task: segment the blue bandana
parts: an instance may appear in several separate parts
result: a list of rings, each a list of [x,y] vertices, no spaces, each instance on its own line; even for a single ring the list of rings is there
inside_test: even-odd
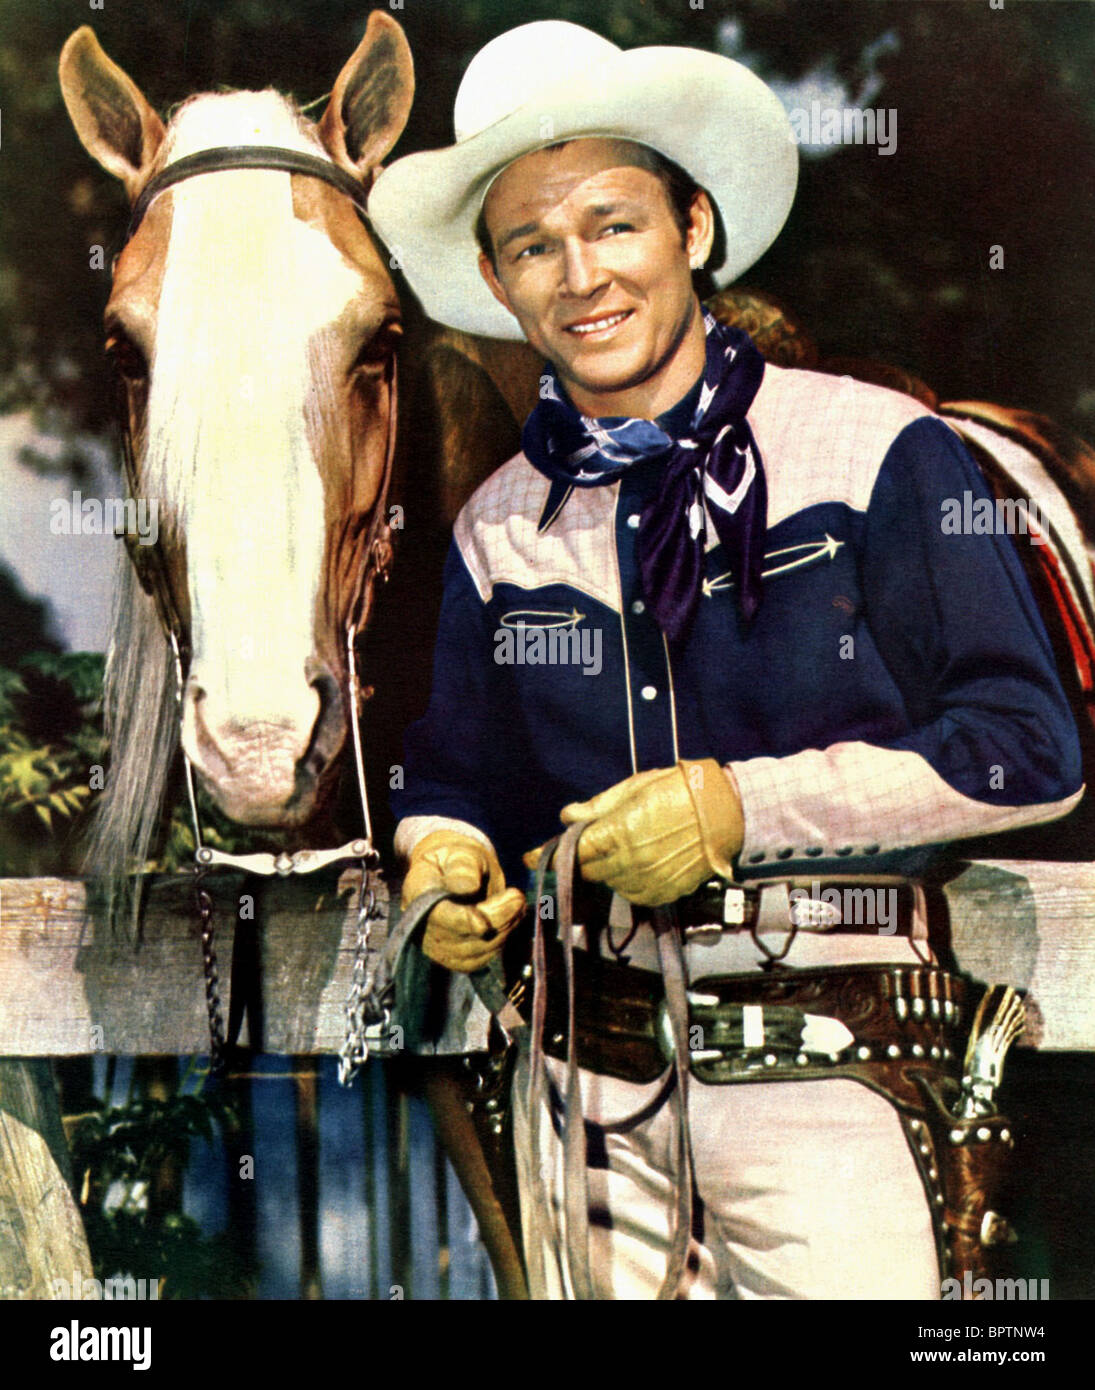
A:
[[[607,485],[640,460],[664,457],[664,470],[659,489],[643,509],[637,539],[637,551],[645,603],[668,638],[677,641],[690,627],[701,591],[708,514],[712,521],[736,582],[741,613],[750,620],[758,607],[768,507],[763,464],[746,416],[763,378],[764,360],[745,331],[720,324],[705,312],[706,362],[698,402],[687,430],[675,439],[652,420],[615,417],[595,419],[581,415],[568,399],[552,368],[542,398],[525,423],[521,445],[530,462],[559,488]]]

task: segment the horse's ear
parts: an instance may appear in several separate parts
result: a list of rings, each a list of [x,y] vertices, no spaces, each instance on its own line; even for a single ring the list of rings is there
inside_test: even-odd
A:
[[[409,116],[414,92],[414,72],[410,49],[400,24],[382,11],[372,11],[361,43],[339,74],[318,130],[326,148],[337,163],[356,175],[367,175],[381,163],[401,134]]]
[[[69,37],[60,56],[59,71],[62,94],[76,133],[87,150],[107,171],[124,182],[128,193],[133,197],[142,174],[155,155],[164,137],[164,125],[131,78],[106,55],[90,26],[83,26]]]

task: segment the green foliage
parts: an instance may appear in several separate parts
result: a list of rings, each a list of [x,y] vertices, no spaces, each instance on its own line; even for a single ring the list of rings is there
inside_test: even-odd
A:
[[[12,876],[64,875],[81,873],[81,839],[99,791],[92,784],[93,769],[107,768],[109,751],[103,735],[101,701],[104,660],[102,654],[34,652],[20,658],[10,667],[0,667],[0,873]],[[155,860],[145,866],[147,872],[169,873],[193,864],[195,845],[188,804],[181,784],[166,815],[161,847]],[[198,795],[204,843],[229,852],[281,847],[231,823],[199,789]]]
[[[103,765],[106,755],[99,712],[103,659],[99,654],[36,652],[22,657],[13,668],[0,668],[0,870],[21,875],[62,872],[72,863],[77,835],[93,799],[91,784],[92,768]]]
[[[275,836],[261,836],[238,826],[226,818],[205,794],[198,789],[198,800],[203,844],[227,852],[244,853],[265,850],[276,853],[284,847],[282,841]],[[148,867],[148,872],[169,873],[193,865],[196,846],[188,804],[181,797],[173,807],[167,822],[162,845],[157,857]]]
[[[102,1104],[97,1112],[81,1117],[71,1137],[71,1154],[81,1191],[82,1213],[97,1278],[104,1279],[122,1274],[161,1281],[160,1297],[170,1299],[247,1297],[253,1293],[253,1275],[244,1266],[227,1233],[204,1237],[197,1222],[157,1198],[165,1176],[183,1172],[193,1139],[215,1140],[215,1125],[235,1122],[231,1108],[219,1098],[177,1093],[165,1100],[142,1097],[114,1109]]]

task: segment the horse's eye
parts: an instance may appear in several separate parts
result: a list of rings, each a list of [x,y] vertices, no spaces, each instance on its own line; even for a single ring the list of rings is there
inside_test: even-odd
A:
[[[363,344],[351,367],[351,373],[359,372],[371,376],[380,376],[387,367],[395,351],[402,334],[402,327],[398,321],[390,321],[384,325]]]
[[[143,382],[148,376],[148,365],[143,353],[129,337],[119,332],[114,332],[108,338],[105,345],[106,352],[112,363],[121,376],[130,382]]]

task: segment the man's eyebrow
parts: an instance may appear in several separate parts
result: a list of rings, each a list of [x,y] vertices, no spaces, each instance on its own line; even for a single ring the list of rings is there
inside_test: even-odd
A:
[[[538,223],[534,222],[529,222],[511,230],[501,239],[498,245],[498,249],[502,250],[511,242],[522,237],[530,235],[538,230]]]
[[[622,211],[633,215],[640,206],[630,199],[622,198],[611,202],[592,205],[585,210],[585,216],[597,218],[612,215]],[[513,241],[540,231],[540,225],[536,222],[528,222],[507,232],[498,243],[498,251],[502,250]]]

